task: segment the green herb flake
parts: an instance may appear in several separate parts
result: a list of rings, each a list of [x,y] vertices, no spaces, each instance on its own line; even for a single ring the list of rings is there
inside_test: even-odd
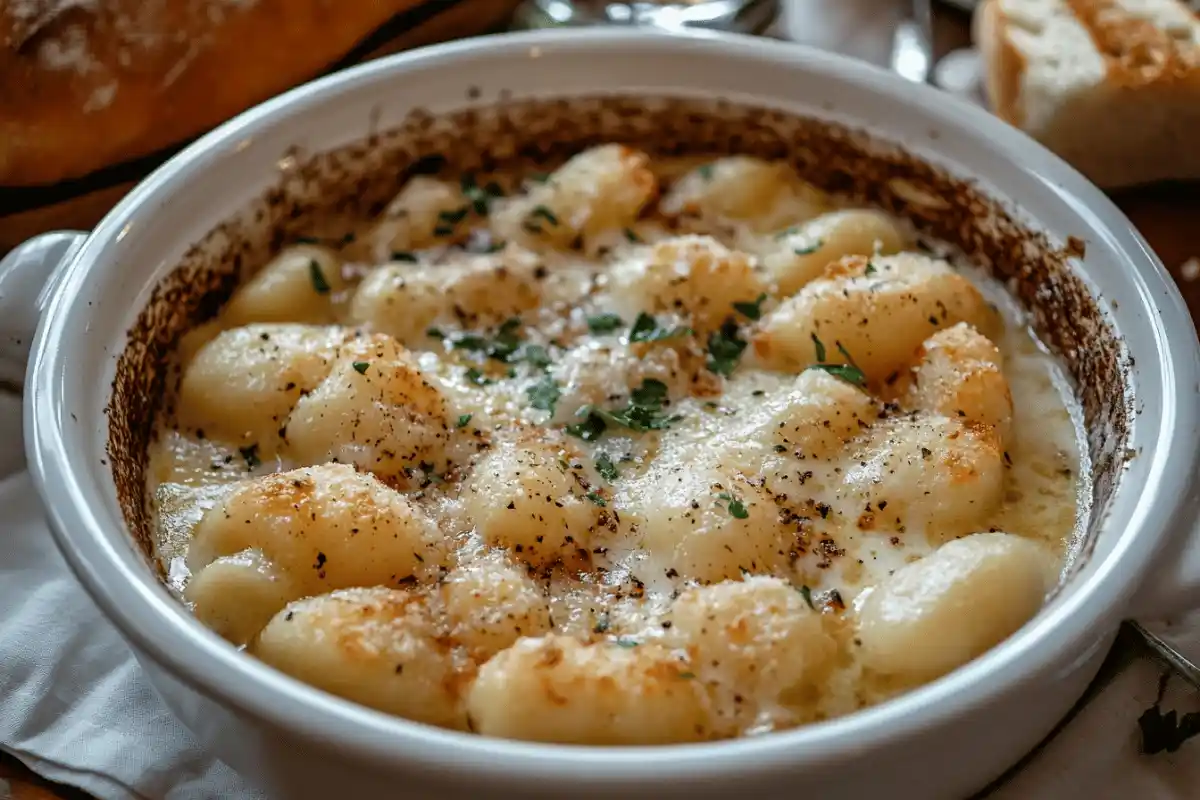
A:
[[[537,205],[528,214],[527,219],[531,221],[538,219],[543,219],[553,226],[557,226],[559,221],[555,214],[545,205]]]
[[[587,324],[590,331],[595,334],[601,334],[608,333],[623,327],[625,323],[621,317],[614,313],[605,312],[597,315],[591,316],[587,318]]]
[[[835,377],[857,386],[862,387],[866,386],[866,378],[861,369],[854,365],[830,364],[813,364],[805,369],[816,369],[821,370]]]
[[[466,205],[460,208],[451,210],[446,210],[439,212],[438,217],[439,222],[451,226],[456,225],[466,217],[470,210]]]
[[[759,320],[762,314],[761,307],[768,295],[764,293],[752,302],[737,302],[733,303],[733,308],[750,320]]]
[[[482,386],[490,384],[494,382],[484,376],[480,370],[474,367],[466,369],[465,378],[475,385]]]
[[[595,467],[599,475],[609,482],[616,481],[619,477],[619,471],[607,453],[600,453],[595,460]]]
[[[418,263],[419,259],[414,253],[407,251],[400,251],[399,250],[391,252],[391,260],[397,262]]]
[[[616,645],[627,649],[636,647],[641,643],[635,640],[626,638],[616,638],[613,643]]]
[[[553,379],[548,376],[541,381],[527,388],[526,393],[533,408],[547,411],[553,416],[556,405],[561,396],[561,391]]]
[[[531,344],[522,345],[515,358],[540,369],[545,369],[551,366],[553,362],[547,349],[541,345]]]
[[[728,504],[728,511],[735,519],[744,519],[748,518],[749,512],[741,499],[733,499]]]
[[[793,253],[796,255],[809,255],[814,253],[821,249],[824,245],[824,240],[817,240],[817,241],[805,247],[799,248],[793,248]]]
[[[541,172],[530,173],[527,179],[532,182],[538,184],[545,184],[551,177],[549,173]]]
[[[816,359],[816,363],[824,363],[826,356],[826,348],[815,332],[810,335],[814,344]]]
[[[610,626],[610,619],[608,613],[606,612],[601,614],[593,627],[593,633],[600,634],[607,632]]]
[[[641,243],[641,239],[633,229],[627,227],[623,229],[624,238],[631,243]]]
[[[607,503],[603,496],[596,492],[590,492],[586,494],[587,499],[599,507],[606,507]]]
[[[256,443],[245,447],[239,448],[239,453],[246,463],[247,469],[252,470],[261,464],[261,461],[258,454],[258,444]]]
[[[357,361],[352,364],[353,369],[361,375],[365,374],[370,365],[370,362]]]
[[[630,342],[651,342],[660,341],[692,334],[691,329],[684,327],[667,328],[663,326],[652,316],[642,311],[637,317],[630,331]]]
[[[748,343],[740,337],[737,323],[729,317],[718,330],[710,334],[708,341],[708,351],[707,368],[714,373],[726,377],[731,375]]]
[[[714,171],[714,167],[713,164],[705,164],[700,166],[696,170],[697,173],[703,180],[708,181],[712,179]]]
[[[810,587],[806,585],[801,585],[798,590],[804,600],[810,609],[815,610],[815,606],[812,599],[812,593]]]
[[[458,416],[456,423],[456,428],[460,429],[465,427],[471,420],[473,415],[469,413]]]
[[[434,327],[431,327],[426,330],[426,335],[432,338],[440,340],[446,339],[446,334],[438,328]]]
[[[696,677],[694,673],[689,671],[684,671],[678,673],[677,677],[684,680],[690,680]]]
[[[868,260],[864,273],[864,275],[868,276],[876,274],[878,271],[873,262]]]
[[[568,434],[589,442],[595,441],[601,437],[607,428],[607,424],[604,419],[589,406],[582,407],[577,415],[584,418],[582,422],[566,425],[565,430]]]
[[[332,290],[319,264],[315,259],[309,261],[309,271],[310,281],[315,291],[319,294],[327,294]]]

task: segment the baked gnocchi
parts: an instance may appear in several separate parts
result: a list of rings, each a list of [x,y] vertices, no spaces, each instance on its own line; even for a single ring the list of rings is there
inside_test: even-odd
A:
[[[622,144],[583,150],[548,174],[423,175],[409,179],[378,216],[326,239],[293,242],[247,277],[220,313],[184,337],[175,354],[179,374],[150,453],[149,501],[156,518],[158,556],[184,602],[214,631],[274,668],[336,696],[425,723],[491,736],[592,745],[650,745],[758,735],[849,713],[952,671],[1006,639],[1035,615],[1054,587],[1077,517],[1075,477],[1087,455],[1056,364],[1029,334],[1014,303],[970,266],[939,256],[902,220],[819,191],[789,164],[747,157],[658,159]]]

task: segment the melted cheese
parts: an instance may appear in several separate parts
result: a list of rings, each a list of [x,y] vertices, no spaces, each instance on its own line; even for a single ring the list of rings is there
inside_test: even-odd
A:
[[[282,670],[355,701],[437,724],[532,740],[643,744],[757,734],[844,714],[947,672],[1006,637],[1037,611],[1078,525],[1085,456],[1064,374],[1029,332],[1015,302],[971,267],[913,250],[909,229],[877,212],[842,207],[785,166],[744,158],[657,162],[620,146],[583,151],[546,180],[418,178],[340,254],[307,243],[285,251],[179,348],[182,382],[149,456],[158,551],[173,584],[208,625]],[[436,686],[420,703],[409,695]]]

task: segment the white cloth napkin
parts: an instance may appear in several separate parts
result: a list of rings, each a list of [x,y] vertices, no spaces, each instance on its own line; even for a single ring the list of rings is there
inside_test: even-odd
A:
[[[48,779],[80,788],[102,800],[194,800],[258,798],[232,770],[198,748],[187,731],[175,721],[149,685],[124,641],[101,615],[72,576],[52,540],[27,473],[23,472],[18,401],[0,394],[0,477],[0,504],[4,521],[0,534],[0,746]],[[989,796],[989,800],[1190,800],[1200,795],[1200,737],[1189,742],[1174,754],[1140,754],[1137,718],[1155,702],[1161,668],[1146,658],[1128,664],[1037,756]],[[1170,682],[1162,707],[1182,713],[1200,710],[1200,694],[1179,679]],[[1189,638],[1175,632],[1175,643],[1193,657],[1200,655],[1200,624]],[[897,800],[911,800],[897,790]]]

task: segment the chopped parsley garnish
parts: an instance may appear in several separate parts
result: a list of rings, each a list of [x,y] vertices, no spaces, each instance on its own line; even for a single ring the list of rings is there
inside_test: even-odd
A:
[[[605,611],[597,620],[593,628],[593,633],[598,634],[603,634],[609,629],[610,623],[609,615]]]
[[[864,273],[864,275],[870,276],[874,274],[878,271],[873,262],[868,260]]]
[[[596,315],[587,318],[587,324],[589,329],[592,333],[601,334],[608,333],[624,326],[624,322],[620,316],[614,313],[607,312]]]
[[[465,374],[466,378],[473,384],[481,386],[491,384],[493,381],[484,376],[480,370],[474,367],[470,367]]]
[[[714,373],[727,377],[731,375],[742,353],[747,346],[747,342],[740,338],[738,326],[735,320],[731,316],[721,326],[718,330],[710,334],[708,341],[708,351],[707,368]]]
[[[599,507],[606,507],[607,503],[603,496],[596,492],[588,492],[586,498]]]
[[[417,263],[419,259],[414,253],[407,251],[392,251],[391,258],[394,261],[400,262]]]
[[[631,329],[630,336],[630,342],[651,342],[664,340],[680,336],[690,335],[691,329],[684,327],[678,327],[668,328],[663,326],[652,316],[642,311],[637,317]]]
[[[490,203],[495,198],[503,196],[503,191],[496,183],[490,182],[484,187],[477,185],[473,176],[468,174],[461,179],[461,189],[463,194],[467,199],[478,216],[488,216]]]
[[[606,480],[611,482],[619,479],[619,471],[609,456],[605,453],[601,453],[595,460],[595,467],[598,473]]]
[[[515,358],[538,368],[543,369],[548,368],[552,363],[549,353],[544,346],[533,344],[527,344],[520,348]]]
[[[357,361],[352,364],[353,369],[360,374],[365,374],[370,365],[369,362]]]
[[[614,642],[615,645],[625,648],[632,648],[637,647],[640,643],[636,640],[624,638],[617,638]]]
[[[526,393],[533,408],[547,411],[553,416],[556,405],[561,396],[561,392],[558,386],[552,378],[546,376],[539,382],[527,388]]]
[[[628,242],[635,243],[639,243],[642,241],[635,231],[630,228],[624,228],[623,233]]]
[[[426,335],[432,338],[440,340],[444,340],[446,337],[446,333],[435,327],[431,327],[426,330]]]
[[[247,469],[251,470],[262,464],[258,454],[258,444],[256,443],[245,447],[239,448],[239,452],[246,463]]]
[[[752,302],[737,302],[733,303],[733,308],[749,319],[754,320],[758,320],[761,316],[761,307],[768,295],[765,292]]]
[[[602,435],[610,424],[637,432],[665,429],[681,418],[676,416],[667,417],[662,411],[668,395],[666,384],[654,379],[644,379],[640,387],[631,392],[630,403],[624,408],[613,410],[598,409],[592,406],[583,406],[576,415],[582,417],[583,421],[566,427],[567,433],[587,441],[594,441]]]
[[[722,492],[718,494],[718,499],[727,502],[727,509],[732,516],[737,519],[748,519],[749,513],[742,500],[727,492]]]
[[[470,209],[465,206],[460,208],[451,210],[446,210],[439,212],[438,217],[439,222],[447,224],[452,226],[457,224],[463,220],[467,215]]]
[[[555,214],[549,208],[544,205],[536,205],[529,213],[527,217],[528,221],[532,222],[540,218],[545,220],[553,226],[557,226],[559,221]]]
[[[473,415],[468,413],[459,416],[456,421],[456,428],[462,428],[466,426],[471,420]]]
[[[837,364],[825,363],[826,348],[814,332],[812,336],[816,350],[817,362],[806,368],[822,370],[833,376],[860,387],[866,386],[866,377],[862,370],[856,365],[848,352],[840,342],[834,342],[838,351],[849,363],[843,364]]]
[[[321,240],[315,237],[309,236],[298,236],[294,238],[294,242],[298,244],[317,245],[321,244]]]
[[[521,324],[521,319],[513,317],[505,321],[491,338],[475,333],[444,334],[434,328],[428,331],[429,335],[445,339],[450,342],[453,348],[478,353],[495,360],[507,363],[513,360],[521,346],[517,331]]]
[[[826,350],[823,343],[814,332],[811,336],[815,348],[816,362],[821,363],[825,362],[826,356]]]
[[[309,270],[310,280],[314,290],[319,294],[327,294],[332,290],[323,272],[319,263],[315,260],[310,260],[309,265]]]
[[[798,590],[804,600],[810,609],[815,610],[815,606],[812,599],[812,593],[810,587],[806,585],[801,585]]]
[[[712,164],[706,164],[699,166],[696,170],[697,173],[704,181],[712,180],[714,168]]]
[[[589,442],[597,440],[607,428],[607,424],[599,414],[593,411],[588,406],[579,411],[588,413],[579,415],[585,417],[582,422],[567,425],[565,429],[568,434]]]
[[[795,255],[808,255],[816,252],[824,246],[824,240],[818,240],[812,244],[805,247],[792,249]]]

